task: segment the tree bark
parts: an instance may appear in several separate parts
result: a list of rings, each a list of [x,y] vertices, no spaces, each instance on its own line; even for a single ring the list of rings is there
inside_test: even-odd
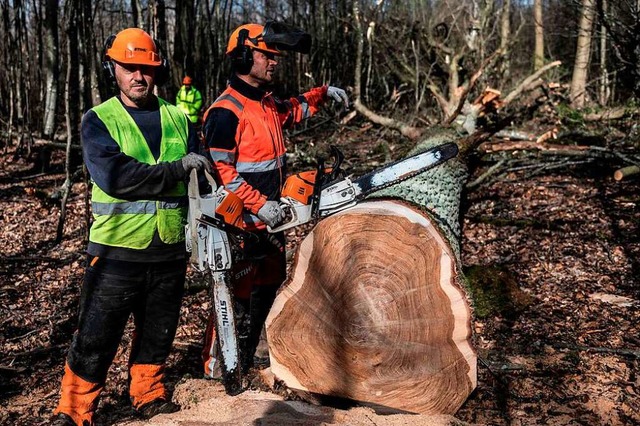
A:
[[[192,41],[194,40],[195,30],[194,1],[190,0],[186,1],[177,2],[176,7],[176,24],[174,37],[173,72],[174,70],[173,83],[181,81],[184,76],[192,73],[193,67],[194,54],[192,46]]]
[[[510,0],[504,0],[501,11],[500,20],[500,48],[503,54],[500,71],[503,78],[508,79],[510,72],[510,63],[509,59],[510,55],[509,49],[509,45],[511,41],[511,28],[510,21],[511,9]]]
[[[534,19],[535,35],[534,58],[534,71],[540,70],[544,64],[544,36],[543,13],[543,7],[542,0],[534,0]]]
[[[56,244],[62,241],[64,230],[64,224],[66,217],[66,206],[72,187],[72,145],[79,145],[79,134],[80,112],[78,108],[80,101],[79,74],[79,69],[80,55],[78,47],[79,43],[78,36],[78,16],[80,13],[80,0],[72,0],[67,3],[68,13],[66,30],[67,40],[67,52],[68,56],[66,78],[66,94],[65,99],[66,111],[67,141],[65,155],[65,181],[60,189],[61,195],[61,208],[56,233]]]
[[[272,372],[289,387],[311,393],[348,398],[374,406],[422,414],[454,414],[477,385],[476,354],[471,341],[471,310],[460,273],[459,242],[460,236],[459,209],[462,187],[467,178],[466,165],[459,159],[454,159],[427,172],[378,192],[355,207],[320,221],[299,247],[291,276],[278,295],[266,323]],[[455,135],[449,131],[438,131],[414,149],[410,155],[454,139]]]
[[[45,47],[46,57],[45,67],[46,79],[46,87],[44,113],[44,125],[43,132],[46,137],[52,137],[55,131],[55,115],[57,110],[58,92],[59,64],[58,19],[58,0],[47,0],[46,4],[45,39],[46,49]]]
[[[590,56],[593,23],[595,11],[594,6],[594,0],[583,0],[582,7],[575,61],[570,90],[570,97],[573,107],[578,108],[584,107],[586,99],[586,86]]]
[[[601,23],[600,28],[600,44],[599,48],[600,58],[600,77],[598,95],[598,100],[601,106],[606,106],[608,102],[610,94],[609,80],[609,76],[607,68],[607,57],[608,53],[607,44],[607,31],[605,25]],[[607,0],[602,0],[602,7],[606,12],[607,6]]]

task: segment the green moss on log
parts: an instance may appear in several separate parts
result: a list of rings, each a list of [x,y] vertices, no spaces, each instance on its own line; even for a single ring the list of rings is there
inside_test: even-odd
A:
[[[503,267],[487,265],[476,265],[465,269],[464,273],[466,288],[470,291],[476,317],[480,319],[495,315],[499,315],[508,319],[513,319],[533,302],[533,297],[519,288],[516,280],[510,272]]]
[[[372,194],[368,198],[396,198],[409,202],[421,209],[434,219],[453,250],[459,267],[460,265],[460,240],[461,236],[459,212],[462,189],[468,178],[468,171],[465,163],[455,158],[422,174]],[[406,156],[411,156],[447,142],[455,142],[458,137],[454,129],[434,128],[429,131],[422,142],[418,143]]]

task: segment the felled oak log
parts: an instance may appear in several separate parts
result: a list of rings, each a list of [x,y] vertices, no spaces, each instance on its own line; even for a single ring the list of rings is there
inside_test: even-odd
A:
[[[460,232],[458,213],[462,186],[467,177],[466,166],[457,158],[428,172],[384,190],[353,208],[320,221],[299,246],[290,278],[279,293],[267,320],[267,334],[272,372],[290,388],[317,394],[348,398],[375,406],[425,414],[454,414],[476,386],[476,354],[471,341],[471,310],[460,276],[459,242]],[[451,132],[440,132],[419,145],[411,154],[454,139]]]

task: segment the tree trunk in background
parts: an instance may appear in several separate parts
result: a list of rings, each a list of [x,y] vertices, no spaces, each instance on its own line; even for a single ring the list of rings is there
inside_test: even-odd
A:
[[[44,124],[43,133],[45,137],[52,138],[55,131],[58,94],[59,62],[58,17],[58,0],[46,0],[45,23],[45,47],[44,51],[46,56],[45,64],[46,84],[46,89],[44,107]]]
[[[510,0],[504,0],[501,12],[500,23],[501,21],[500,30],[500,48],[502,52],[501,74],[504,79],[508,79],[510,71],[509,50],[509,44],[511,41],[511,31],[510,20],[511,4]]]
[[[176,24],[174,44],[174,53],[173,57],[175,66],[172,83],[178,86],[185,74],[192,73],[194,68],[193,63],[194,54],[193,49],[193,43],[195,32],[194,5],[193,0],[176,2]]]
[[[375,198],[319,222],[298,248],[290,278],[280,290],[266,323],[272,373],[289,387],[310,393],[348,398],[374,406],[425,414],[454,414],[477,385],[476,354],[472,344],[471,311],[461,275],[459,207],[462,188],[467,179],[467,169],[462,161],[453,158],[444,165],[374,194]],[[454,139],[452,131],[437,132],[417,146],[411,154]]]
[[[594,0],[583,0],[582,5],[581,17],[580,21],[575,60],[570,90],[570,97],[573,108],[580,108],[584,107],[586,99],[586,86],[588,74],[588,68],[590,57],[592,32],[595,10]]]
[[[543,9],[543,0],[534,0],[534,20],[535,34],[534,57],[534,71],[540,70],[544,64],[544,32]]]
[[[133,23],[133,26],[136,27],[144,29],[148,31],[150,29],[144,27],[143,21],[141,17],[142,9],[141,5],[139,1],[140,0],[131,0],[130,5],[131,3],[131,11]]]
[[[82,2],[79,9],[80,19],[80,24],[78,30],[79,35],[78,38],[81,58],[80,59],[80,69],[79,71],[81,83],[81,102],[80,111],[84,112],[101,102],[98,86],[96,57],[102,53],[96,48],[95,37],[93,29],[94,21],[93,22],[92,2]]]
[[[161,56],[169,61],[169,49],[166,28],[166,8],[164,0],[157,0],[149,2],[149,13],[150,29],[152,37],[158,42],[160,50]],[[172,88],[175,84],[177,71],[175,66],[170,66],[170,78],[167,84],[160,87],[156,86],[156,90],[158,95],[163,98],[171,101],[174,93]]]
[[[149,2],[149,6],[151,7],[150,14],[150,18],[151,22],[150,26],[150,30],[155,37],[164,48],[168,51],[166,27],[166,8],[164,0],[154,0]]]
[[[598,100],[601,106],[606,106],[608,102],[610,95],[609,77],[607,67],[607,56],[608,52],[607,47],[607,31],[605,25],[601,23],[600,30],[600,44],[599,48],[600,52],[600,78],[598,94]],[[605,11],[607,10],[607,0],[602,0],[603,5],[602,6]]]
[[[15,40],[11,32],[11,24],[10,11],[7,2],[0,2],[2,22],[2,32],[7,35],[4,43],[0,43],[0,58],[5,58],[5,62],[0,65],[0,70],[8,78],[13,81],[13,69],[17,66],[15,58]],[[4,149],[5,153],[7,148],[12,142],[12,134],[14,122],[16,89],[14,84],[10,84],[7,89],[8,93],[5,104],[8,110],[7,133],[7,141]]]
[[[272,0],[264,0],[264,15],[266,19],[277,19],[277,5],[279,2]]]
[[[73,167],[71,155],[72,155],[72,145],[80,146],[79,133],[80,116],[78,108],[80,101],[79,78],[79,68],[80,56],[78,46],[79,42],[78,37],[78,28],[77,24],[80,20],[79,17],[82,0],[68,0],[66,4],[67,12],[66,32],[67,38],[67,55],[68,59],[67,63],[65,100],[66,112],[67,139],[65,161],[65,181],[61,188],[61,205],[60,216],[58,222],[55,241],[58,243],[62,240],[66,215],[66,204],[72,188],[72,179]]]
[[[10,57],[14,60],[13,66],[11,70],[12,77],[11,81],[15,83],[15,95],[14,99],[15,113],[15,118],[18,122],[20,126],[24,126],[25,112],[25,106],[27,99],[25,91],[23,78],[26,66],[24,59],[24,53],[27,48],[25,45],[26,41],[24,26],[24,15],[23,2],[20,0],[14,1],[14,16],[9,18],[13,20],[13,27],[8,34],[11,40],[13,39],[12,53]]]

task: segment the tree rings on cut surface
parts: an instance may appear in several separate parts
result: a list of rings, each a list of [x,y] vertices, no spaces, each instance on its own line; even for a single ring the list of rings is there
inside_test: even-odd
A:
[[[476,355],[471,345],[470,311],[466,297],[458,283],[454,260],[450,248],[426,215],[400,202],[388,201],[365,202],[321,221],[300,245],[291,277],[279,294],[266,322],[272,372],[289,387],[318,394],[342,397],[404,411],[427,414],[454,414],[476,386]]]

